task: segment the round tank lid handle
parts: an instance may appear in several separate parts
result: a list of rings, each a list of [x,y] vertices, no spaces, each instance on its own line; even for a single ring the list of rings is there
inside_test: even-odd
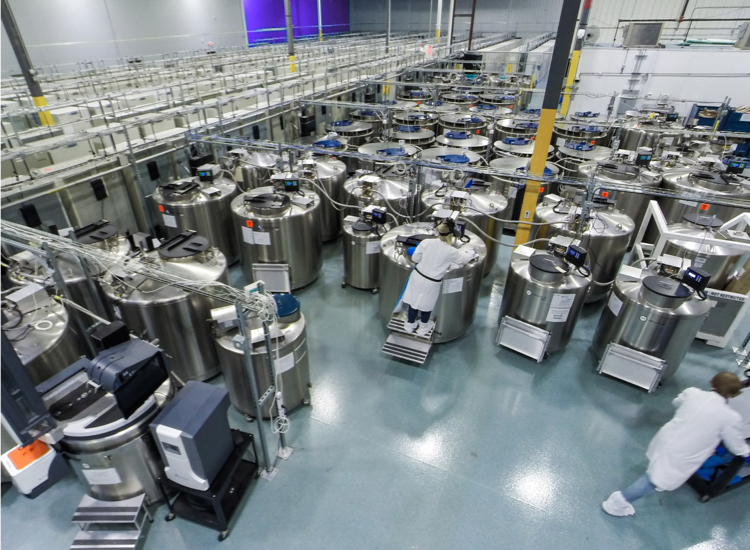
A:
[[[477,117],[465,117],[463,118],[459,118],[456,122],[463,123],[469,123],[478,124],[483,122],[483,120]]]
[[[315,146],[323,148],[338,148],[342,146],[341,142],[337,140],[321,140],[314,143]]]
[[[495,105],[487,104],[480,104],[476,106],[476,108],[482,110],[495,110],[496,108],[496,106]]]
[[[598,112],[595,113],[590,111],[586,111],[582,112],[575,112],[575,116],[587,118],[593,118],[598,117],[600,113]]]
[[[466,132],[454,131],[450,131],[445,134],[445,137],[451,139],[456,139],[460,140],[467,139],[471,136]]]
[[[350,120],[340,120],[332,122],[332,126],[338,127],[345,126],[349,126],[353,124],[354,123]]]
[[[200,188],[200,183],[192,180],[187,181],[164,183],[159,185],[162,192],[168,195],[182,196],[196,189]]]
[[[406,150],[402,147],[397,148],[388,148],[377,150],[376,153],[385,156],[403,156],[407,155]]]
[[[378,112],[373,110],[368,109],[362,110],[361,109],[360,114],[363,116],[370,116],[370,117],[379,115],[378,114]]]
[[[541,109],[528,109],[524,111],[526,114],[537,115],[541,115]]]
[[[565,148],[573,150],[582,151],[590,151],[594,149],[595,145],[590,144],[586,142],[565,142]]]
[[[418,126],[406,125],[400,125],[402,126],[398,126],[397,131],[402,132],[408,133],[412,133],[420,131],[420,127]]]
[[[538,123],[530,122],[526,123],[521,123],[516,125],[516,128],[523,129],[538,129]]]
[[[440,155],[435,158],[449,163],[462,164],[468,163],[470,160],[468,156],[461,154],[449,154],[445,155]]]
[[[83,244],[94,244],[99,243],[117,235],[118,231],[116,227],[105,220],[101,220],[74,230],[73,233],[75,237],[75,240]]]
[[[426,105],[431,106],[442,106],[443,104],[443,102],[439,100],[437,101],[429,101],[425,103]]]
[[[509,145],[521,146],[527,145],[532,141],[526,138],[519,138],[507,137],[502,140],[502,143]]]
[[[425,114],[409,114],[406,119],[413,120],[425,120],[430,118],[429,115]]]
[[[567,274],[569,270],[568,265],[560,258],[545,252],[540,253],[536,253],[531,256],[529,260],[530,264],[541,271],[548,273],[558,273]]]
[[[190,230],[180,234],[162,244],[158,249],[159,255],[164,258],[186,258],[207,250],[210,246],[207,239],[199,235],[194,231]]]
[[[670,279],[666,277],[654,275],[645,278],[642,282],[643,286],[656,294],[666,297],[682,299],[689,297],[691,293],[687,286],[678,281]]]

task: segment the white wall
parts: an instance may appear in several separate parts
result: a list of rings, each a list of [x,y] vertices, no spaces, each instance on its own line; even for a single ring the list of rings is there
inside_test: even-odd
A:
[[[55,65],[61,70],[74,69],[76,62],[83,60],[101,60],[153,55],[204,48],[208,42],[213,42],[217,47],[246,45],[245,30],[241,0],[8,0],[33,63],[41,67]],[[2,36],[2,73],[6,75],[19,69],[3,27]]]
[[[477,0],[475,19],[475,33],[513,32],[522,37],[527,37],[544,32],[556,31],[563,0]],[[392,32],[420,32],[429,31],[434,34],[437,5],[437,0],[432,1],[432,17],[430,18],[430,0],[392,0]],[[387,0],[350,0],[350,18],[352,31],[371,31],[384,32],[387,24]],[[449,20],[449,0],[443,0],[443,11],[441,35],[447,34]],[[456,0],[456,13],[471,13],[471,0]],[[455,33],[468,33],[469,25],[469,18],[457,18]],[[428,29],[430,19],[433,25]]]
[[[712,47],[686,48],[648,49],[642,50],[615,48],[583,48],[578,71],[580,80],[577,93],[572,102],[571,112],[588,110],[606,112],[610,97],[595,97],[601,95],[610,95],[614,92],[620,93],[627,88],[636,63],[636,55],[640,52],[646,55],[641,65],[636,86],[641,97],[651,93],[655,100],[661,94],[668,94],[681,116],[687,116],[693,103],[720,103],[726,97],[730,97],[732,106],[750,106],[750,52],[732,48]]]

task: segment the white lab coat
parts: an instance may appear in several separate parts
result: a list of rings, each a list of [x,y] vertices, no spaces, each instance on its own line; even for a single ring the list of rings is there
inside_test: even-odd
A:
[[[662,427],[650,443],[646,454],[650,462],[647,471],[650,480],[659,490],[668,491],[675,490],[688,480],[713,453],[721,441],[733,455],[750,456],[750,448],[743,438],[743,421],[741,415],[731,408],[724,397],[713,391],[704,391],[697,388],[687,388],[672,402],[678,409],[672,420]]]
[[[420,311],[432,311],[439,297],[441,286],[441,281],[452,264],[459,266],[467,264],[477,253],[471,248],[457,249],[437,238],[423,240],[417,247],[412,255],[412,259],[417,265],[416,270],[412,272],[402,297],[403,302]],[[437,281],[431,281],[419,273]]]

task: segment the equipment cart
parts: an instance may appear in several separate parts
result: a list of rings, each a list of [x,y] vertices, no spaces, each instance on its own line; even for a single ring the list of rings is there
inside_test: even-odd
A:
[[[159,485],[169,509],[165,521],[171,521],[178,516],[220,531],[218,540],[222,541],[229,535],[229,523],[240,505],[252,479],[257,478],[259,474],[255,444],[253,435],[237,430],[232,430],[235,448],[217,475],[214,481],[207,490],[202,491],[185,487],[169,479],[163,474],[159,479]],[[251,445],[253,449],[253,461],[243,458]],[[171,502],[167,494],[169,488],[178,494]]]

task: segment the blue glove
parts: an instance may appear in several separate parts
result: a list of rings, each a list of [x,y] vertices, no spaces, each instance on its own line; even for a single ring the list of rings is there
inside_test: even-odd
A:
[[[417,249],[414,247],[409,247],[407,250],[407,255],[411,256],[415,251]]]

